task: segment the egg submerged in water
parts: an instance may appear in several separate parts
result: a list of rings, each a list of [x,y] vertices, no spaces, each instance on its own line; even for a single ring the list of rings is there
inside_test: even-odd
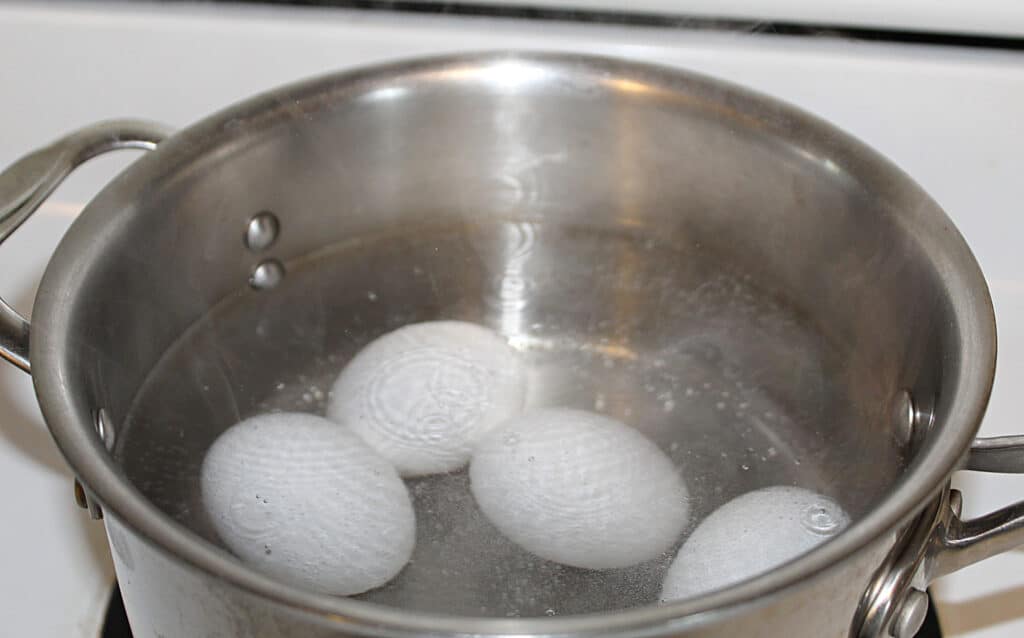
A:
[[[663,602],[688,598],[727,587],[769,571],[807,552],[838,534],[849,524],[849,517],[834,500],[806,489],[784,486],[775,486],[757,490],[737,497],[711,513],[688,538],[670,566],[664,579],[661,597]]]
[[[525,413],[503,424],[482,441],[474,453],[469,470],[472,494],[483,513],[506,537],[537,556],[571,566],[594,569],[627,567],[656,557],[673,546],[686,523],[689,509],[687,488],[668,456],[636,430],[605,416],[573,409],[542,409]]]
[[[341,373],[332,389],[326,416],[348,427],[393,464],[403,476],[418,476],[457,470],[467,463],[474,444],[498,424],[522,410],[526,391],[526,374],[517,354],[499,335],[484,327],[460,321],[435,321],[404,326],[373,341],[357,354]]]
[[[392,579],[410,559],[415,539],[414,513],[406,487],[391,465],[354,434],[321,417],[299,413],[273,413],[249,418],[228,429],[210,446],[201,468],[202,502],[222,542],[248,565],[285,582],[327,594],[354,595],[380,586]]]

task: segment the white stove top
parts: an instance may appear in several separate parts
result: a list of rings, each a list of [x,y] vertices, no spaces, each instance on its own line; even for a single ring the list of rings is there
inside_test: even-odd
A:
[[[519,48],[572,50],[629,57],[689,68],[736,81],[793,102],[836,123],[895,160],[938,200],[968,239],[990,282],[999,324],[1000,352],[996,384],[983,435],[1016,434],[1024,430],[1014,398],[1024,385],[1024,255],[1021,251],[1024,160],[1024,53],[641,28],[334,11],[180,5],[139,7],[87,4],[37,6],[0,4],[0,166],[80,125],[110,117],[135,116],[183,125],[247,95],[313,74],[393,58],[457,50]],[[73,505],[71,480],[43,426],[27,376],[0,365],[0,475],[7,497],[5,525],[0,526],[0,600],[5,601],[1,634],[43,638],[96,638],[112,576],[102,528]],[[1024,635],[1024,551],[1014,551],[945,579],[934,587],[947,637],[1006,638]],[[125,155],[100,159],[80,170],[0,251],[0,293],[27,314],[35,286],[57,239],[86,201],[130,159]],[[1024,497],[1024,477],[973,475],[957,477],[970,516]]]
[[[996,36],[1019,36],[1024,34],[1024,8],[1018,0],[982,0],[937,2],[933,0],[894,0],[876,1],[854,0],[729,0],[574,0],[474,0],[474,4],[532,7],[554,10],[574,9],[595,12],[629,12],[639,14],[733,20],[754,23],[761,21],[780,23],[796,23],[845,27],[938,32]],[[428,4],[437,0],[412,0]]]

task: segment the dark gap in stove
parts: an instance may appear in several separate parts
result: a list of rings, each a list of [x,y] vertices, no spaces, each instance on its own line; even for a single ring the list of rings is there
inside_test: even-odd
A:
[[[128,621],[124,604],[119,585],[115,582],[107,609],[102,630],[99,638],[132,638],[132,633]]]
[[[132,636],[119,586],[115,583],[108,607],[103,627],[99,638],[132,638]],[[914,638],[941,638],[942,635],[938,619],[934,611],[934,605],[930,603],[927,617],[922,628]]]

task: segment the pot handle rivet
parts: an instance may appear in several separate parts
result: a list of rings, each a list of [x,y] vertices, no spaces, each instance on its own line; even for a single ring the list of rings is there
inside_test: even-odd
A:
[[[245,245],[250,251],[257,252],[265,250],[275,243],[280,231],[280,222],[274,213],[267,211],[262,211],[251,217],[247,223],[244,239]]]
[[[893,429],[896,434],[899,444],[906,446],[910,446],[915,439],[916,419],[916,412],[912,396],[906,389],[898,393],[894,401],[892,412]]]
[[[111,417],[106,409],[101,408],[96,411],[95,420],[95,427],[98,435],[108,451],[112,451],[114,447],[116,439],[116,434]]]
[[[88,510],[91,518],[95,520],[103,519],[102,508],[88,492],[77,478],[74,481],[74,494],[76,503],[82,508]]]
[[[281,282],[285,275],[285,270],[283,265],[277,259],[266,259],[258,264],[252,272],[249,279],[249,283],[252,288],[258,290],[268,290],[275,287]]]

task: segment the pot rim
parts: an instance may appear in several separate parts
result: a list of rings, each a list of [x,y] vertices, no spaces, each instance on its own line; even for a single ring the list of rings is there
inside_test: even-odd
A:
[[[35,388],[45,420],[69,465],[110,517],[168,555],[254,595],[337,624],[349,631],[389,635],[436,633],[460,635],[497,634],[606,634],[626,632],[635,637],[708,623],[807,580],[842,563],[909,520],[938,491],[965,456],[987,406],[995,374],[996,338],[994,311],[985,279],[966,242],[937,204],[905,174],[879,154],[837,128],[791,105],[730,83],[676,68],[588,55],[530,52],[480,52],[399,61],[317,77],[260,94],[219,112],[179,132],[123,172],[89,204],[64,237],[47,267],[36,297],[30,354]],[[902,212],[916,239],[934,247],[930,254],[952,301],[953,311],[960,328],[959,359],[961,364],[943,438],[934,436],[886,499],[832,541],[779,568],[735,586],[693,599],[613,611],[558,617],[507,619],[450,616],[402,610],[362,601],[313,593],[276,581],[251,568],[170,518],[125,480],[93,428],[92,411],[74,392],[73,366],[65,355],[73,342],[61,309],[75,296],[83,274],[95,256],[87,250],[95,235],[111,223],[111,202],[123,200],[125,193],[142,193],[151,175],[167,170],[168,163],[193,157],[230,122],[249,121],[271,108],[301,96],[319,95],[367,79],[398,76],[450,66],[482,67],[512,61],[528,64],[572,66],[590,71],[614,71],[640,76],[645,80],[712,88],[731,104],[768,105],[799,122],[812,135],[823,135],[842,153],[844,162],[864,173],[886,175],[886,185],[921,203],[913,210]]]

